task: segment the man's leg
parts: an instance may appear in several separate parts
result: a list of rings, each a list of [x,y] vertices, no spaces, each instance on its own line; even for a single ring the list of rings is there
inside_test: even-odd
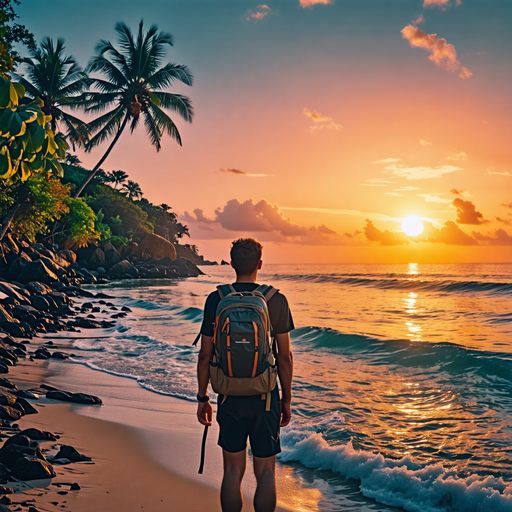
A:
[[[223,512],[241,512],[243,501],[242,497],[241,484],[246,468],[246,450],[243,451],[232,453],[223,450],[224,470],[224,474],[221,489],[221,506]]]
[[[276,507],[275,465],[276,455],[263,458],[257,457],[253,457],[254,467],[254,471],[257,481],[257,487],[254,498],[254,504],[255,512],[274,512]]]

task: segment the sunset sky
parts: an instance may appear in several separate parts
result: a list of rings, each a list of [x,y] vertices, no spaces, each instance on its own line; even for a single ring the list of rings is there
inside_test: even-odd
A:
[[[264,4],[243,0],[127,0],[89,1],[77,10],[70,1],[24,0],[17,10],[23,22],[39,41],[43,36],[64,37],[68,51],[85,67],[99,38],[115,41],[114,23],[123,21],[135,29],[140,19],[174,35],[174,48],[169,48],[168,61],[188,65],[195,78],[193,87],[178,85],[173,91],[189,95],[196,111],[191,125],[176,117],[183,141],[183,148],[167,137],[159,154],[149,145],[142,126],[132,135],[124,133],[103,167],[106,171],[121,169],[127,172],[153,204],[169,203],[191,231],[191,240],[208,259],[228,259],[230,241],[240,236],[251,235],[263,241],[267,262],[512,262],[512,30],[512,1],[500,0],[270,0]],[[417,214],[424,222],[424,234],[411,239],[400,230],[403,218]],[[93,167],[105,149],[100,147],[87,154],[77,152],[84,165]]]

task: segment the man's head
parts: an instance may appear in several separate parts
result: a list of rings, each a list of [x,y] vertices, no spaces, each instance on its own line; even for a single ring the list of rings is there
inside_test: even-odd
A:
[[[234,241],[230,252],[231,262],[233,268],[238,276],[247,276],[251,275],[261,267],[262,245],[252,238],[241,238]]]

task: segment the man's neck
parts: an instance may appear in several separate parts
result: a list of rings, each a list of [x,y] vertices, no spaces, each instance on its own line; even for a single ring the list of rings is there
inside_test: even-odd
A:
[[[257,274],[258,276],[257,270],[254,274],[242,276],[236,276],[236,283],[256,283],[257,281]]]

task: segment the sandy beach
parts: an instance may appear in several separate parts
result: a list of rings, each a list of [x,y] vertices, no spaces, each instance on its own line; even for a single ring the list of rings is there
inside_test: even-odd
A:
[[[37,388],[42,382],[74,392],[81,391],[100,396],[105,404],[92,406],[61,403],[43,398],[33,402],[39,413],[25,416],[18,422],[22,429],[33,427],[60,435],[59,441],[42,443],[42,449],[49,449],[56,444],[70,444],[81,453],[91,457],[92,461],[63,465],[54,465],[57,475],[51,482],[34,482],[44,485],[10,497],[13,504],[35,499],[33,506],[42,511],[59,509],[80,512],[115,510],[126,511],[146,510],[151,511],[178,511],[221,510],[217,488],[221,477],[220,449],[216,445],[216,428],[209,436],[205,475],[188,478],[182,475],[195,471],[199,458],[199,447],[202,427],[194,421],[195,404],[152,393],[139,387],[135,381],[95,371],[73,362],[19,361],[8,377],[22,389]],[[255,483],[252,477],[246,485],[244,511],[253,510],[250,495]],[[69,491],[70,485],[75,482],[81,486],[79,491]],[[146,407],[134,409],[134,404],[146,403]],[[130,399],[120,398],[129,395]]]

